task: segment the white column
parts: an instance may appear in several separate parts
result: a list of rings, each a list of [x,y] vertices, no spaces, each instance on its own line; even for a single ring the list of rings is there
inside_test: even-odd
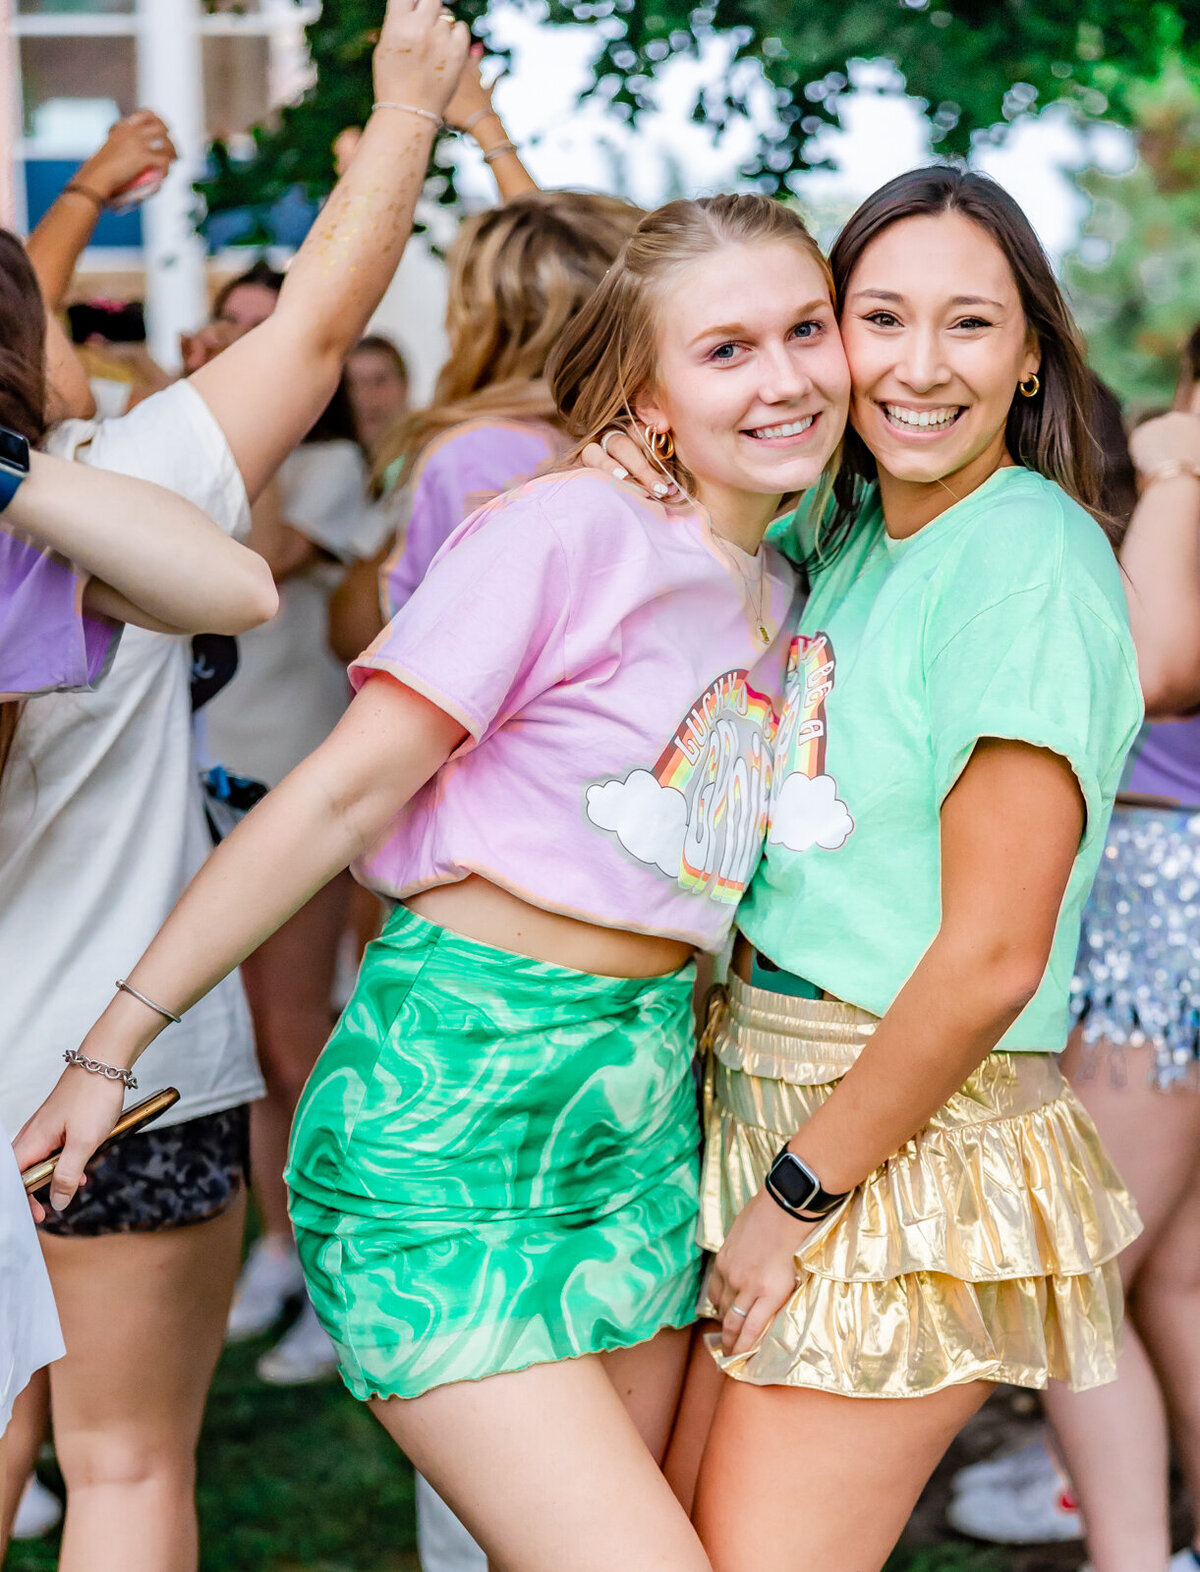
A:
[[[202,173],[206,149],[199,0],[138,0],[138,73],[139,105],[155,110],[167,124],[180,157],[162,188],[142,209],[146,281],[146,310],[149,350],[166,369],[179,369],[178,334],[202,324],[207,314],[204,247],[191,222],[197,200],[190,183]]]
[[[23,221],[16,186],[19,174],[16,157],[17,141],[21,131],[18,98],[19,70],[18,44],[12,28],[13,0],[0,0],[0,225],[13,229]]]

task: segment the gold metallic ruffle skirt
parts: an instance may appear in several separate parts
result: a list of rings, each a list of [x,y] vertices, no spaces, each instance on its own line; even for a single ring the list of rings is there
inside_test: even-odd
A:
[[[1115,1257],[1141,1230],[1135,1207],[1052,1054],[994,1052],[926,1126],[813,1231],[797,1255],[797,1288],[753,1349],[731,1358],[713,1353],[726,1374],[755,1384],[812,1387],[848,1396],[914,1397],[979,1379],[1043,1388],[1052,1377],[1081,1390],[1113,1380],[1123,1298]],[[735,1216],[758,1189],[779,1147],[799,1130],[855,1060],[877,1019],[851,1005],[781,996],[731,978],[728,1008],[709,1053],[707,1140],[701,1204],[701,1244],[715,1252]]]

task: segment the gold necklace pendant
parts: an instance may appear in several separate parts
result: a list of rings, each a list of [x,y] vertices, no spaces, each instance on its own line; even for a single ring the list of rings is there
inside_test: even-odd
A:
[[[769,644],[771,636],[766,626],[760,622],[758,629],[759,636],[765,644]]]

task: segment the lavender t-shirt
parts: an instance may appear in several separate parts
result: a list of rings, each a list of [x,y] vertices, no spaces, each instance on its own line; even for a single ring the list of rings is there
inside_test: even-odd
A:
[[[397,546],[381,571],[381,592],[384,615],[393,617],[409,599],[447,539],[469,513],[501,492],[522,483],[561,451],[563,438],[552,426],[538,422],[496,419],[481,419],[462,423],[439,435],[425,447],[404,489]]]
[[[61,557],[44,550],[16,534],[0,529],[0,700],[94,687],[109,667],[119,642],[122,625],[87,615],[81,605],[87,578]]]
[[[664,508],[601,473],[576,469],[534,480],[474,513],[455,531],[402,611],[350,669],[356,688],[376,672],[389,673],[459,720],[470,736],[406,807],[356,871],[367,885],[397,899],[477,873],[540,907],[605,926],[674,937],[708,950],[719,950],[762,850],[771,782],[771,745],[800,596],[794,572],[772,546],[753,558],[716,536],[700,511]]]
[[[1200,807],[1200,715],[1183,720],[1149,722],[1142,730],[1129,756],[1122,788],[1132,793],[1166,799],[1188,808]]]

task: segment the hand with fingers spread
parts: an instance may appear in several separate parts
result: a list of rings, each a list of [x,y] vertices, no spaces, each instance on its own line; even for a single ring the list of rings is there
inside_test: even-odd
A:
[[[154,111],[142,109],[120,120],[111,128],[104,143],[75,173],[71,184],[88,191],[106,203],[128,183],[149,169],[164,176],[178,156],[165,123]]]
[[[398,104],[441,117],[458,84],[471,40],[466,24],[455,21],[438,0],[389,0],[379,39],[373,54],[372,68],[376,102],[383,104]]]
[[[12,1144],[19,1169],[27,1169],[62,1146],[62,1152],[50,1184],[49,1203],[58,1212],[70,1204],[83,1180],[84,1167],[102,1142],[107,1139],[121,1114],[125,1090],[124,1084],[91,1073],[80,1067],[68,1066],[48,1098],[25,1124]],[[30,1195],[30,1207],[37,1222],[45,1221],[45,1207]]]
[[[662,502],[682,497],[679,487],[658,468],[647,451],[630,432],[619,427],[611,427],[595,442],[589,443],[583,451],[580,460],[583,465],[612,475],[619,480],[629,480]]]
[[[759,1191],[736,1217],[715,1260],[707,1291],[721,1321],[722,1351],[727,1356],[744,1353],[753,1347],[795,1290],[797,1274],[795,1255],[818,1224],[794,1219],[778,1206],[766,1190]]]

